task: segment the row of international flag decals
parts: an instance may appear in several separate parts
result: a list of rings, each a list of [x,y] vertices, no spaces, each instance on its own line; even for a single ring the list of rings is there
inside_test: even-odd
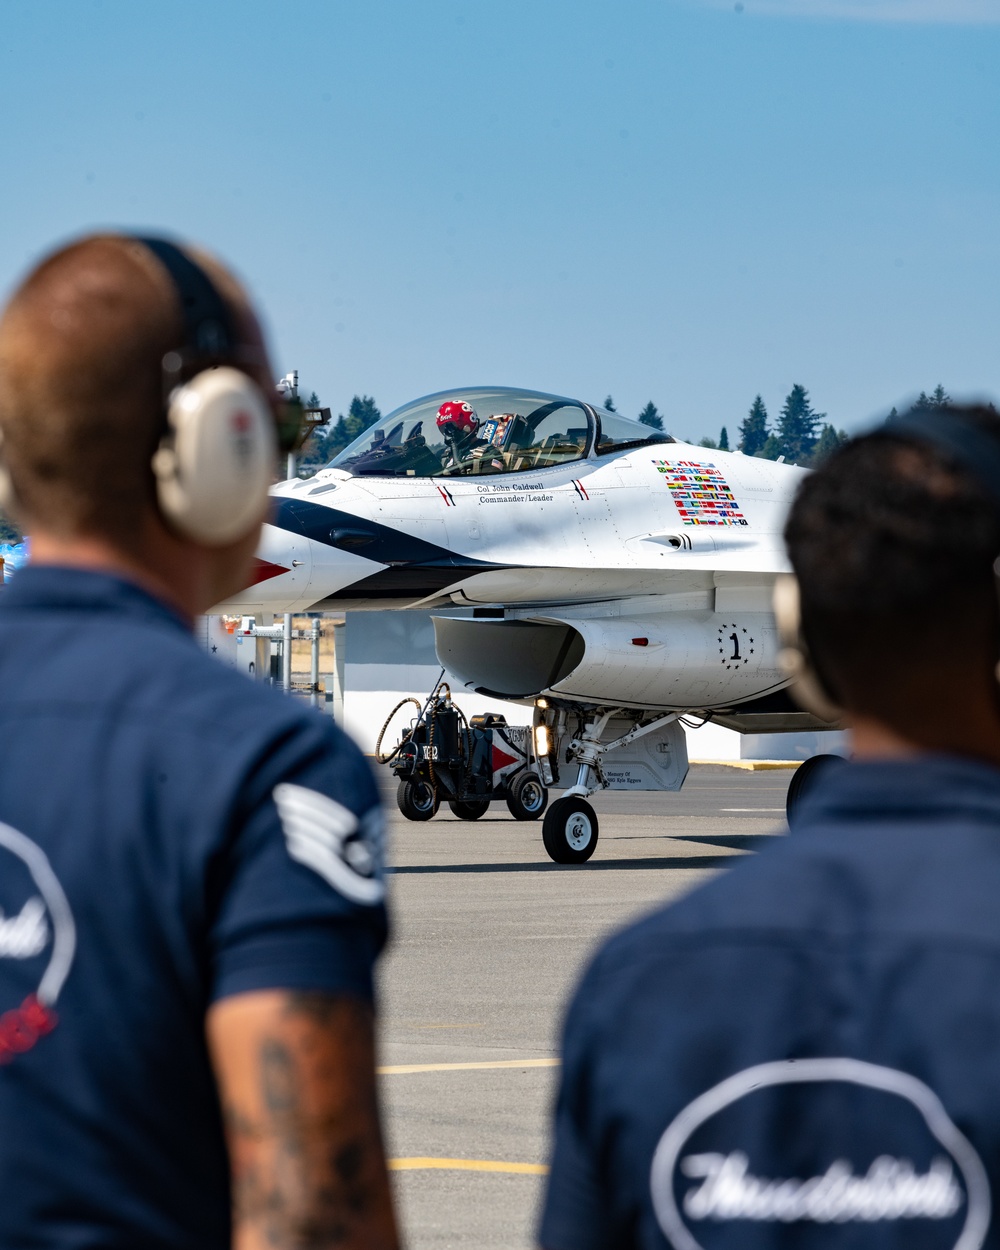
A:
[[[655,468],[665,477],[666,484],[677,507],[682,522],[686,525],[747,525],[746,521],[721,471],[712,464],[683,461],[669,462],[654,459]]]

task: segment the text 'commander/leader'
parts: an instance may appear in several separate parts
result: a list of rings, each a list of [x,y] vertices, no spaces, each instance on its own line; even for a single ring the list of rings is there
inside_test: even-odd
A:
[[[848,714],[854,759],[819,773],[802,800],[791,833],[681,900],[613,938],[589,968],[567,1018],[553,1164],[540,1240],[546,1250],[837,1250],[972,1250],[1000,1244],[995,1206],[1000,1169],[1000,623],[997,562],[1000,551],[1000,417],[994,410],[956,409],[908,415],[844,446],[802,483],[784,532],[801,594],[800,659],[812,658],[815,685]]]
[[[247,583],[279,446],[270,368],[257,321],[239,285],[218,263],[163,240],[108,235],[84,238],[45,259],[14,293],[0,322],[0,487],[31,539],[31,560],[0,600],[0,1246],[61,1250],[213,1250],[332,1245],[390,1250],[397,1244],[374,1092],[372,970],[386,933],[379,808],[373,778],[359,752],[329,721],[216,663],[193,640],[192,619]]]

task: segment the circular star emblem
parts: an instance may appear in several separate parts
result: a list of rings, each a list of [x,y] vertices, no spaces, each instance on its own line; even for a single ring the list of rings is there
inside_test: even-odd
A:
[[[755,654],[755,639],[748,629],[732,621],[719,626],[717,630],[717,638],[720,661],[728,671],[746,666],[750,661],[750,657]]]

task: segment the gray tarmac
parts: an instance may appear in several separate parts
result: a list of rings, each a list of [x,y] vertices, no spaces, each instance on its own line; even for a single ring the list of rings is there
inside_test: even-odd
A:
[[[542,846],[540,822],[516,823],[499,802],[477,823],[459,821],[445,808],[431,823],[408,823],[396,811],[391,775],[382,770],[390,821],[391,900],[395,926],[393,944],[381,967],[381,1088],[399,1210],[409,1250],[530,1250],[548,1155],[548,1119],[557,1073],[558,1039],[564,1004],[590,954],[608,932],[685,892],[784,830],[784,798],[791,771],[746,772],[721,766],[694,766],[680,794],[601,793],[594,800],[601,826],[596,856],[585,866],[563,867],[549,861]]]

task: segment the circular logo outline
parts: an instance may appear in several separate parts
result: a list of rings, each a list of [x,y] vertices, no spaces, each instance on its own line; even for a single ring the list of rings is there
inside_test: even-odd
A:
[[[918,1078],[897,1070],[850,1058],[831,1057],[799,1060],[789,1059],[759,1064],[727,1078],[695,1099],[678,1114],[662,1135],[654,1153],[650,1171],[651,1198],[658,1223],[675,1250],[704,1250],[684,1223],[674,1197],[673,1175],[681,1150],[694,1131],[719,1111],[752,1092],[774,1085],[839,1081],[892,1093],[912,1103],[921,1114],[932,1136],[950,1153],[962,1173],[968,1197],[967,1218],[953,1250],[980,1250],[986,1238],[991,1216],[991,1198],[987,1172],[974,1147],[951,1120],[937,1095]]]
[[[53,927],[52,950],[48,964],[36,992],[37,1000],[46,1007],[54,1006],[72,965],[76,946],[76,928],[67,898],[44,852],[30,838],[0,821],[0,845],[24,863],[49,912]]]

